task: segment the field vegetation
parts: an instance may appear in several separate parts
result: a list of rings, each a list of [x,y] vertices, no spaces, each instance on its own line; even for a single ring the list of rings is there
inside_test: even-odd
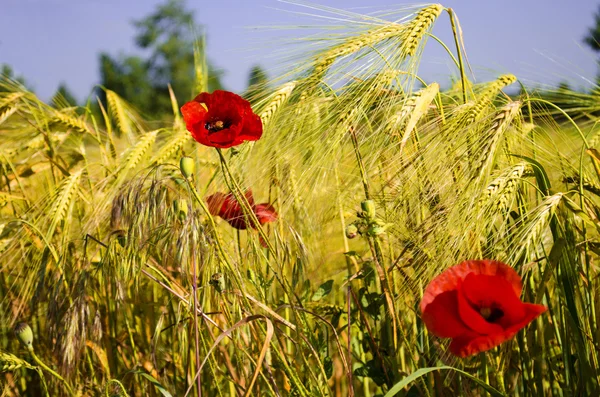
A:
[[[77,108],[57,98],[50,106],[13,80],[2,79],[0,94],[0,295],[2,395],[161,396],[411,396],[490,395],[499,396],[591,396],[600,394],[600,291],[598,259],[600,252],[600,131],[596,122],[600,101],[598,93],[578,93],[563,89],[550,99],[519,85],[518,76],[502,75],[493,81],[474,83],[463,49],[463,33],[454,11],[436,4],[373,16],[345,13],[345,28],[312,38],[293,70],[283,76],[255,84],[247,96],[264,127],[261,139],[224,150],[198,144],[188,130],[180,112],[182,93],[166,92],[173,116],[156,120],[106,87],[99,100]],[[423,322],[420,303],[428,283],[444,270],[468,259],[491,259],[505,262],[523,278],[522,301],[545,305],[548,310],[509,340],[492,350],[463,358],[450,354],[447,341],[431,334]],[[442,45],[455,68],[453,85],[446,89],[419,76],[419,64],[424,46]],[[241,204],[248,227],[240,231],[210,210],[207,196],[231,193]],[[208,67],[200,45],[193,60],[195,94],[208,90]],[[436,20],[449,17],[455,41],[444,43],[431,33]],[[265,224],[244,196],[250,189],[256,203],[270,204],[278,215]]]

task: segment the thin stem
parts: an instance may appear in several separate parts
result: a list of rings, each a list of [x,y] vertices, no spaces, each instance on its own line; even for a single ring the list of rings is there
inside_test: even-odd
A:
[[[269,252],[275,258],[277,257],[277,253],[268,238],[250,205],[244,193],[234,177],[220,148],[216,148],[219,155],[221,164],[225,178],[224,179],[237,202],[239,203],[242,208],[244,213],[248,218],[266,245]],[[291,289],[285,283],[279,272],[272,270],[278,282],[283,288],[290,302],[293,302],[289,292]],[[271,267],[267,257],[267,266]],[[298,300],[300,302],[299,297]]]
[[[119,387],[120,391],[124,394],[122,395],[127,397],[129,396],[127,392],[121,382],[115,379],[112,379],[108,381],[105,388],[105,393],[106,397],[109,397],[109,386],[114,383],[115,384]]]
[[[351,136],[356,157],[360,172],[364,190],[366,200],[370,200],[370,195],[368,182],[366,170],[363,162],[354,128],[351,127],[349,130]]]
[[[44,389],[44,393],[46,397],[49,397],[48,387],[47,386],[43,372],[40,368],[36,368],[36,371],[40,377],[43,389]]]
[[[455,21],[455,14],[452,8],[446,8],[449,15],[454,39],[457,52],[459,65],[459,69],[461,74],[461,80],[463,99],[464,104],[467,102],[466,79],[466,75],[464,69],[462,54],[458,37],[457,28]]]
[[[221,150],[222,149],[217,148],[223,170],[226,175],[226,184],[229,180],[231,184],[230,189],[234,195],[236,200],[241,206],[254,227],[255,227],[264,241],[270,253],[274,256],[277,256],[274,248],[268,239],[268,237],[262,228],[261,225],[246,198],[244,193],[233,176],[233,175]]]
[[[194,315],[195,348],[196,372],[199,373],[200,371],[200,347],[199,342],[198,319],[197,313],[198,311],[197,288],[197,282],[196,257],[192,252],[191,259],[192,257],[193,279],[193,293]],[[197,386],[198,396],[202,396],[201,380],[201,376],[197,376]]]
[[[65,387],[68,391],[70,395],[75,395],[71,387],[62,376],[50,368],[40,359],[35,354],[32,348],[29,351],[31,356],[34,360],[40,367],[48,372],[63,383]]]

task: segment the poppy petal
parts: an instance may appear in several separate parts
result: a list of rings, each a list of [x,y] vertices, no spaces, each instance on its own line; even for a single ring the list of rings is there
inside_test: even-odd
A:
[[[494,276],[472,273],[467,276],[461,286],[461,293],[471,305],[478,307],[492,307],[502,311],[502,316],[495,322],[505,328],[521,320],[525,315],[525,310],[523,304],[508,281],[501,276]],[[486,335],[487,333],[473,329]]]
[[[491,323],[485,320],[479,312],[475,310],[464,294],[461,287],[457,292],[458,310],[461,320],[471,329],[481,335],[488,335],[503,332],[504,330],[500,325]],[[467,279],[471,276],[470,274]]]
[[[278,215],[274,208],[271,204],[265,203],[261,203],[263,204],[258,204],[254,207],[254,211],[260,224],[263,225],[266,223],[275,221],[278,219]]]
[[[426,289],[421,304],[421,310],[431,302],[438,294],[452,290],[456,290],[469,273],[480,274],[495,276],[494,275],[502,277],[511,285],[517,297],[520,296],[522,286],[520,278],[516,271],[507,265],[501,262],[492,260],[468,260],[447,269],[432,280]]]
[[[193,101],[200,103],[205,104],[208,109],[211,105],[211,99],[212,95],[206,92],[205,92],[198,94]]]
[[[547,311],[547,307],[537,304],[526,303],[522,303],[523,307],[525,313],[523,318],[506,329],[507,332],[513,331],[515,333],[526,326],[540,315]]]
[[[253,112],[250,103],[238,95],[231,92],[216,89],[213,93],[201,93],[192,101],[183,106],[181,110],[186,122],[186,128],[191,132],[194,139],[203,145],[220,148],[227,148],[238,145],[246,141],[256,141],[262,136],[262,123],[260,117]],[[220,130],[215,126],[220,126]]]
[[[219,215],[223,211],[222,209],[228,195],[221,193],[216,193],[205,198],[208,205],[208,210],[211,215]]]
[[[238,124],[234,124],[227,128],[226,128],[217,132],[207,132],[207,139],[211,142],[212,146],[223,148],[227,148],[235,145],[237,135],[238,135],[242,127]]]
[[[466,326],[461,319],[458,310],[457,291],[446,291],[436,296],[434,300],[425,307],[422,314],[422,319],[430,332],[439,337],[446,338],[453,338],[471,332]]]
[[[506,332],[490,335],[481,335],[470,332],[472,333],[467,333],[453,339],[449,347],[450,352],[455,355],[461,357],[465,357],[489,350],[497,346],[510,339],[514,336],[515,332]]]
[[[194,101],[190,101],[185,104],[181,107],[181,112],[186,123],[187,128],[189,129],[199,124],[203,124],[207,111],[203,105],[198,102]]]
[[[263,128],[262,121],[258,115],[252,114],[245,119],[243,128],[239,137],[244,140],[253,141],[257,140],[261,138],[263,132]]]

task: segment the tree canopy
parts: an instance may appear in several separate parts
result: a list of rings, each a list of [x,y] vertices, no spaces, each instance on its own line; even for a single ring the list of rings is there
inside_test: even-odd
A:
[[[133,22],[136,30],[135,43],[146,56],[130,55],[121,55],[115,58],[105,52],[100,55],[101,86],[114,91],[141,111],[151,114],[158,114],[172,112],[168,88],[169,83],[177,99],[180,104],[190,99],[195,93],[195,73],[194,50],[195,46],[203,53],[201,27],[195,21],[193,12],[186,9],[183,0],[169,0],[157,7],[154,13],[142,19]],[[208,91],[221,88],[220,73],[208,63]]]
[[[584,43],[588,45],[592,50],[596,51],[600,51],[600,7],[594,17],[594,25],[588,29],[588,33],[584,38]]]

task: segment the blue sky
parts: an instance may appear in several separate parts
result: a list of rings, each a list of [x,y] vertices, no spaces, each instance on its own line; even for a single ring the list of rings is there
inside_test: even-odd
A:
[[[61,82],[65,82],[79,100],[85,99],[99,79],[98,54],[102,51],[114,54],[134,52],[132,20],[148,15],[163,0],[2,0],[0,16],[0,63],[8,63],[19,74],[23,75],[41,98],[48,99]],[[591,25],[600,0],[447,0],[440,3],[453,8],[459,17],[463,30],[467,55],[479,82],[503,73],[513,73],[528,83],[553,84],[566,79],[575,87],[584,87],[595,78],[597,71],[597,55],[582,45],[581,39]],[[197,21],[206,28],[208,56],[214,64],[225,71],[224,82],[228,89],[238,91],[245,89],[250,67],[257,63],[270,69],[277,64],[272,54],[281,46],[281,36],[303,34],[298,31],[268,29],[264,26],[280,25],[323,24],[318,19],[297,13],[325,13],[274,0],[187,0],[187,6],[195,11]],[[436,80],[444,84],[453,69],[437,44],[429,40],[421,66],[421,75],[428,80]],[[315,0],[319,4],[363,13],[397,9],[406,4],[392,0]],[[443,13],[433,32],[451,45],[452,41],[447,16]]]

